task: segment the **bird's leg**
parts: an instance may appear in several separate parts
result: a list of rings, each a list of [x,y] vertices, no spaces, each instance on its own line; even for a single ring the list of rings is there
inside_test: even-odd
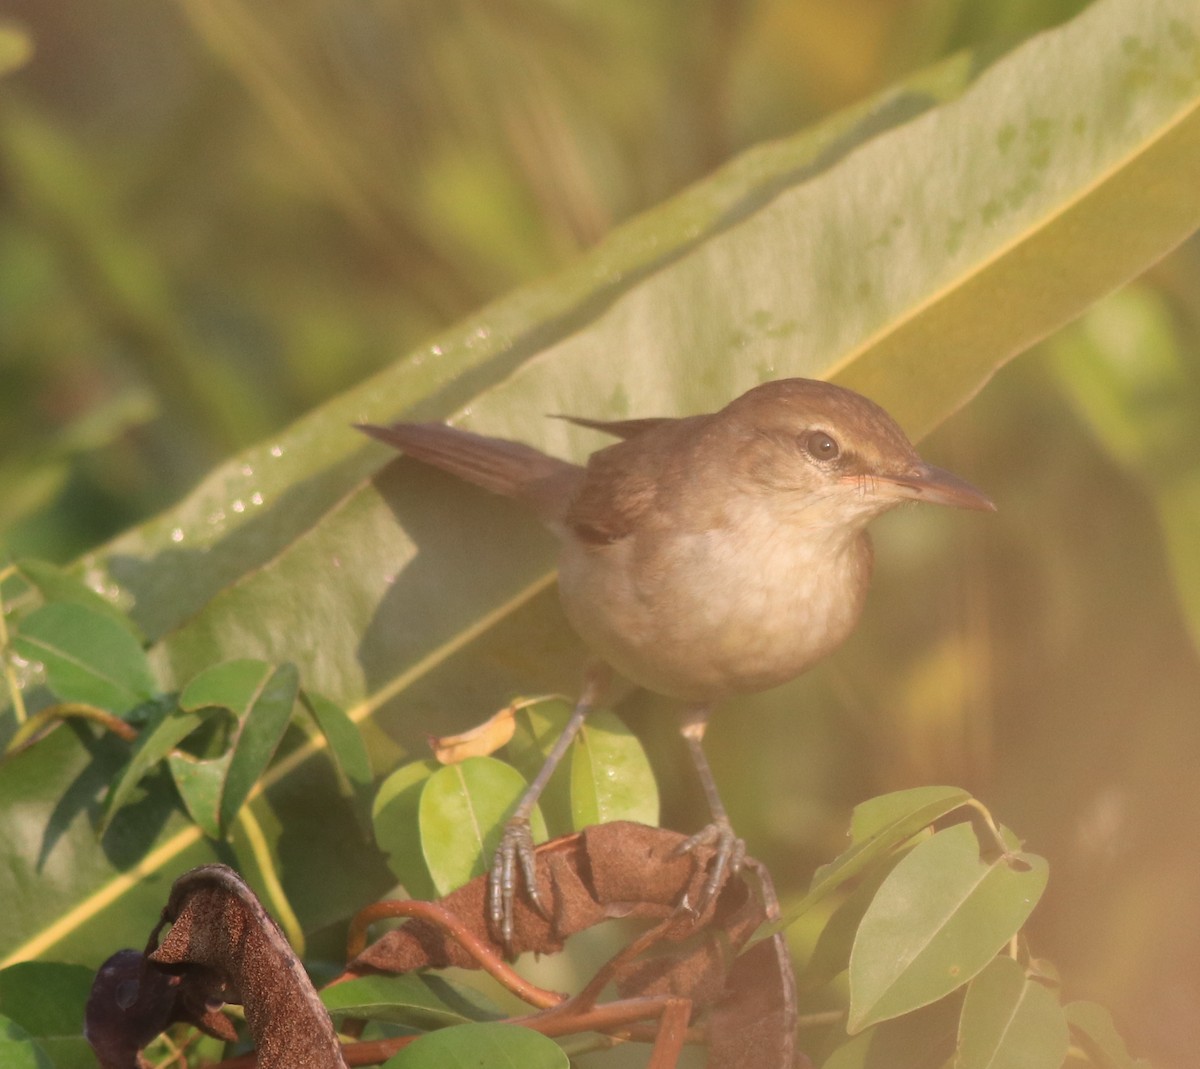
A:
[[[703,845],[713,845],[716,850],[707,880],[701,890],[698,902],[692,907],[696,913],[702,912],[721,886],[727,874],[735,875],[740,871],[746,852],[744,842],[735,834],[722,802],[702,745],[711,706],[706,705],[691,708],[684,713],[680,733],[686,743],[707,801],[712,819],[711,823],[683,842],[676,850],[677,854],[688,853]]]
[[[518,870],[523,878],[528,899],[541,916],[548,918],[548,911],[538,890],[530,818],[538,800],[551,776],[608,684],[611,673],[607,665],[598,662],[588,667],[583,687],[566,726],[553,745],[536,777],[523,794],[517,806],[506,822],[489,874],[489,917],[494,935],[499,936],[508,955],[512,957],[513,909],[517,886]]]

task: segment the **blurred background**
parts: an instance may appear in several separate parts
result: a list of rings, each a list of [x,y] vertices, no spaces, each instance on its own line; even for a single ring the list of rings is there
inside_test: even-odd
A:
[[[28,554],[64,562],[182,496],[216,461],[272,432],[487,301],[572,260],[617,224],[703,176],[747,145],[793,132],[960,48],[994,55],[1086,6],[1078,0],[612,0],[296,0],[292,3],[9,0],[1,20],[0,155],[0,562]],[[1051,865],[1051,887],[1032,924],[1035,949],[1059,966],[1068,997],[1095,998],[1112,1008],[1134,1051],[1183,1069],[1200,1045],[1200,659],[1200,246],[1194,240],[1073,326],[1004,369],[978,398],[921,446],[926,456],[971,478],[1002,506],[986,523],[906,512],[879,524],[877,584],[862,629],[833,662],[762,703],[754,720],[715,719],[711,734],[714,764],[739,830],[790,889],[842,846],[848,807],[868,795],[917,783],[952,782],[975,791]],[[665,820],[686,826],[695,807],[671,741],[650,740],[669,790]],[[638,696],[624,710],[651,737],[657,730]]]

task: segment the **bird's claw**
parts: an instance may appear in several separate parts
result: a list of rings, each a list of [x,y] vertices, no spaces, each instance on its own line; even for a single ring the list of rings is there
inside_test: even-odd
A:
[[[736,835],[729,823],[717,821],[708,825],[681,843],[673,852],[677,856],[695,852],[698,848],[710,846],[716,849],[709,866],[708,877],[700,890],[694,905],[690,902],[686,892],[680,902],[680,909],[698,916],[703,913],[728,878],[737,875],[741,870],[746,854],[745,842]]]
[[[489,918],[493,934],[502,944],[508,957],[513,957],[514,911],[517,889],[518,870],[523,880],[528,900],[540,916],[549,920],[549,914],[538,889],[533,842],[529,819],[513,818],[505,826],[500,843],[495,853],[489,876]]]

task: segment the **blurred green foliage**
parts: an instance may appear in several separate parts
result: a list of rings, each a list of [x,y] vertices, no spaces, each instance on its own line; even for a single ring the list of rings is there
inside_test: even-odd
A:
[[[1028,0],[698,0],[692,3],[438,0],[362,4],[321,0],[272,8],[238,0],[180,0],[175,4],[14,0],[0,31],[0,553],[67,560],[178,498],[219,459],[266,436],[483,303],[568,261],[623,220],[668,196],[754,142],[791,132],[958,48],[976,48],[984,59],[1086,5]],[[1003,507],[993,523],[956,535],[939,519],[881,524],[875,609],[838,659],[795,687],[793,703],[763,701],[752,731],[717,719],[710,735],[717,772],[740,830],[785,881],[801,885],[814,864],[838,852],[847,806],[872,793],[916,783],[956,782],[981,795],[1053,863],[1049,893],[1032,926],[1074,993],[1112,1006],[1133,1049],[1182,1068],[1200,1043],[1200,886],[1197,788],[1200,598],[1200,249],[1194,241],[998,379],[922,449],[984,486]],[[664,819],[684,825],[696,801],[674,790]],[[652,699],[635,697],[628,710],[639,731],[673,733],[639,713]],[[655,761],[673,781],[668,741]]]

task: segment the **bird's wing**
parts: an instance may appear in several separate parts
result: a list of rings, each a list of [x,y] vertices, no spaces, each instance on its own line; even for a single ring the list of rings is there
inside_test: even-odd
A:
[[[503,439],[490,438],[443,424],[396,423],[390,426],[356,425],[359,430],[402,451],[407,455],[493,492],[525,501],[547,522],[560,520],[575,483],[583,480],[584,468],[548,455],[528,445]]]
[[[688,463],[688,444],[702,425],[698,416],[684,419],[666,418],[608,422],[576,421],[617,435],[626,439],[591,454],[583,477],[577,484],[565,517],[566,524],[585,542],[601,545],[619,541],[636,530],[657,525],[663,521],[657,516],[666,468],[685,468]],[[676,477],[664,480],[673,485],[679,483],[680,472],[672,471]]]
[[[598,545],[613,543],[627,536],[638,526],[639,519],[653,506],[657,486],[651,474],[628,468],[619,457],[613,457],[607,449],[592,455],[587,470],[566,513],[566,523],[582,541]]]
[[[638,436],[673,421],[672,417],[655,417],[625,420],[604,421],[557,414],[550,417],[567,421],[571,423],[627,440]]]
[[[618,443],[592,454],[588,461],[585,476],[578,484],[565,518],[566,523],[582,541],[597,545],[610,544],[627,536],[647,509],[653,506],[655,487],[653,472],[643,470],[638,462],[642,454],[637,450],[626,450]],[[564,415],[553,415],[559,419],[629,441],[679,421],[669,417],[645,418],[625,420],[600,420]]]

